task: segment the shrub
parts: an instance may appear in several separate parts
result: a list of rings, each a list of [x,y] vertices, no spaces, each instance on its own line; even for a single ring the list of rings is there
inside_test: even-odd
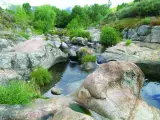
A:
[[[112,27],[106,26],[102,28],[100,38],[100,42],[105,45],[110,46],[117,44],[120,40],[120,38],[119,33]]]
[[[40,67],[35,68],[31,73],[30,78],[31,76],[31,81],[33,81],[39,86],[43,86],[48,83],[50,83],[50,82],[52,79],[52,77],[48,70],[44,68],[39,66]]]
[[[34,19],[33,24],[35,29],[39,29],[38,30],[43,32],[44,33],[48,33],[50,29],[51,29],[55,26],[54,25],[56,18],[56,13],[55,13],[53,8],[51,7],[53,6],[46,5],[42,5],[44,6],[40,6],[35,9],[34,15]]]
[[[151,21],[151,18],[150,17],[146,17],[143,21],[144,26],[145,25],[149,25]]]
[[[81,59],[81,63],[91,62],[95,62],[96,60],[96,56],[95,55],[85,54]]]
[[[126,41],[125,45],[128,46],[132,43],[132,40],[126,40]]]
[[[80,37],[87,38],[89,40],[91,40],[90,33],[89,32],[82,29],[72,29],[68,31],[68,36],[69,34],[70,38],[76,37]]]
[[[6,86],[0,86],[0,104],[8,104],[12,105],[19,104],[27,104],[31,102],[34,98],[37,98],[37,94],[38,95],[32,87],[27,83],[24,82],[26,81],[22,81],[14,80],[9,82],[8,82]]]
[[[22,32],[17,33],[27,39],[31,38],[30,37],[30,35],[29,35],[22,31]]]

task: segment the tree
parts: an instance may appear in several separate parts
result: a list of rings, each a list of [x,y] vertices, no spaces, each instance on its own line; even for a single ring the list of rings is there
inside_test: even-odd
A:
[[[28,15],[31,15],[32,12],[31,7],[29,3],[25,3],[22,5],[25,11]]]
[[[63,28],[65,28],[70,21],[70,15],[66,10],[62,10],[58,9],[56,11],[56,27]]]
[[[51,30],[54,26],[56,18],[56,14],[52,6],[48,5],[43,5],[41,6],[40,6],[35,9],[34,16],[34,22],[33,20],[34,24],[34,28],[37,29],[42,32],[45,33],[49,32],[49,30]]]

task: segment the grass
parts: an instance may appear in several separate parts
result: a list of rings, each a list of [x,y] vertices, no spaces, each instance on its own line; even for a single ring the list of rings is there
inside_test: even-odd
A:
[[[30,35],[29,35],[22,31],[22,32],[17,33],[21,36],[22,36],[28,40],[30,37]]]
[[[129,39],[128,41],[127,39],[125,45],[128,46],[132,43],[132,40]]]
[[[151,22],[151,18],[149,17],[147,17],[143,19],[143,24],[145,25],[149,25]]]
[[[51,79],[52,81],[52,76],[50,72],[46,69],[40,66],[36,68],[31,72],[30,76],[31,80],[32,81],[36,83],[34,84],[37,84],[39,86],[44,86],[46,84],[50,83]]]
[[[27,83],[24,81],[13,80],[13,81],[8,82],[7,85],[3,86],[0,86],[0,104],[7,104],[11,105],[20,104],[24,105],[32,102],[32,100],[39,97],[40,95],[36,93],[35,89],[32,87],[31,87],[29,83]]]
[[[87,62],[95,62],[96,60],[96,56],[94,55],[85,54],[81,59],[81,63],[83,63],[83,64]]]

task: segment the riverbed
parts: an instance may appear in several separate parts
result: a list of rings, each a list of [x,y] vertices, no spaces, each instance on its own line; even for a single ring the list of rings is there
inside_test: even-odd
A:
[[[65,63],[60,63],[53,66],[50,70],[51,74],[52,74],[53,78],[52,82],[46,86],[42,88],[41,89],[41,93],[42,93],[44,97],[53,98],[51,97],[56,97],[55,95],[51,94],[51,88],[53,87],[60,88],[64,91],[63,92],[61,96],[67,95],[71,93],[76,90],[83,81],[88,75],[94,71],[95,70],[87,72],[86,71],[82,71],[79,64],[75,62],[67,62]],[[160,84],[159,79],[154,80],[151,78],[147,78],[146,76],[146,82],[145,80],[144,85],[142,89],[141,90],[141,95],[142,99],[148,103],[148,104],[157,108],[160,109]],[[98,68],[98,65],[97,66]]]

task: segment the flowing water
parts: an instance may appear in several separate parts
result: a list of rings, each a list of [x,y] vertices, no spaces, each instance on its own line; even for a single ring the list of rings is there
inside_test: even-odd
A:
[[[53,66],[50,70],[53,76],[53,80],[50,84],[46,86],[41,89],[41,94],[42,92],[43,96],[51,98],[57,96],[52,95],[51,92],[51,88],[53,87],[60,88],[63,90],[63,94],[61,95],[67,95],[71,93],[76,90],[83,81],[89,74],[93,72],[94,71],[87,72],[83,71],[80,69],[80,65],[77,63],[72,63],[68,62],[66,63],[60,63]],[[144,85],[142,89],[141,90],[141,95],[143,99],[144,100],[150,105],[155,107],[159,109],[160,109],[160,83],[158,81],[160,81],[160,79],[158,80],[157,81],[155,80],[154,81],[150,78],[148,78],[148,80],[144,82]],[[77,106],[78,109],[82,107]],[[74,108],[76,106],[75,104]]]

